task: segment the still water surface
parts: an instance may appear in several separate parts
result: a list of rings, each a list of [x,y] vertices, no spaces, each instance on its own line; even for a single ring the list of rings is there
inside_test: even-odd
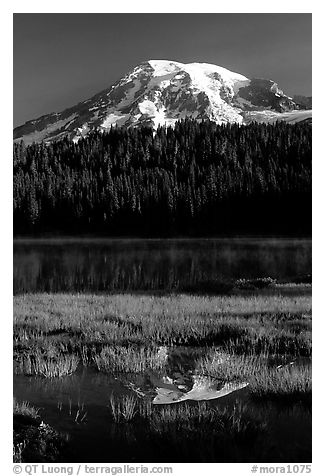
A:
[[[14,240],[14,293],[37,292],[101,292],[135,290],[165,290],[194,285],[201,281],[213,279],[231,279],[265,277],[269,276],[281,280],[289,280],[300,275],[311,274],[311,239],[246,239],[236,238],[234,239],[167,239],[163,240],[113,239],[82,239]]]
[[[145,430],[131,424],[115,425],[110,416],[110,399],[113,394],[117,400],[123,395],[136,395],[137,400],[152,402],[157,392],[157,387],[177,387],[185,392],[191,388],[195,379],[195,359],[204,356],[205,349],[171,348],[169,352],[169,364],[166,370],[161,374],[150,371],[143,374],[117,374],[113,375],[101,373],[90,367],[81,367],[74,375],[58,379],[47,379],[14,375],[14,395],[20,401],[26,400],[40,409],[40,416],[53,427],[69,438],[70,458],[75,462],[119,462],[123,461],[136,462],[152,462],[165,460],[158,447],[151,446],[150,437]],[[208,401],[208,405],[231,414],[234,409],[243,407],[246,414],[252,421],[257,420],[263,422],[265,429],[251,450],[243,453],[244,460],[255,462],[307,462],[311,460],[311,411],[300,403],[281,404],[271,400],[253,400],[248,386],[223,397]],[[126,432],[123,446],[118,436],[122,430]],[[182,461],[182,456],[172,456],[173,461]],[[307,360],[294,365],[311,365]],[[188,405],[198,405],[198,402],[188,401]],[[180,434],[178,438],[186,440],[186,435]],[[238,440],[239,448],[246,443]],[[184,405],[184,402],[171,405]],[[156,405],[153,411],[159,411]]]

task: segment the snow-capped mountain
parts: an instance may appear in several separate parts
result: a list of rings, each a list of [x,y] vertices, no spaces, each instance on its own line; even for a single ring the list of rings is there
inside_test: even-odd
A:
[[[112,126],[136,126],[141,124],[152,125],[155,129],[159,125],[173,125],[176,121],[186,117],[191,117],[198,120],[209,119],[219,123],[235,123],[246,124],[253,121],[262,122],[273,122],[280,120],[294,122],[311,119],[311,111],[307,107],[303,97],[295,101],[284,93],[273,80],[251,79],[216,65],[204,63],[195,63],[185,64],[174,61],[160,60],[150,60],[139,65],[109,88],[78,104],[59,113],[52,113],[28,122],[14,129],[14,140],[23,140],[27,144],[35,142],[56,140],[64,136],[77,140],[96,128],[103,131],[108,130]]]

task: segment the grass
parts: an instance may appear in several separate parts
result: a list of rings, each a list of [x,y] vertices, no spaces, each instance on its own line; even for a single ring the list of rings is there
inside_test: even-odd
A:
[[[79,357],[73,354],[71,355],[58,354],[53,357],[49,357],[49,355],[44,355],[39,351],[37,351],[23,356],[21,360],[17,364],[15,368],[17,374],[18,373],[28,375],[34,375],[49,378],[56,378],[70,375],[75,372],[79,363]]]
[[[150,349],[134,347],[120,347],[122,346],[115,347],[105,346],[100,353],[94,356],[94,360],[99,371],[103,371],[109,373],[119,373],[126,372],[141,373],[148,369],[155,370],[159,370],[165,367],[167,358],[166,349],[162,348],[154,349]]]
[[[266,399],[287,400],[291,403],[296,399],[305,403],[311,404],[312,392],[312,388],[311,367],[287,367],[279,369],[269,369],[265,368],[259,372],[255,372],[253,377],[250,380],[250,393],[256,398]]]
[[[112,415],[114,422],[119,423],[123,421],[128,422],[134,419],[138,411],[137,408],[137,399],[132,395],[124,395],[119,398],[115,398],[112,393],[110,400],[110,406]]]
[[[123,346],[137,345],[141,346],[180,345],[203,346],[219,345],[229,349],[236,349],[240,353],[291,353],[297,355],[311,355],[311,296],[202,296],[180,295],[162,296],[120,295],[102,296],[98,295],[37,294],[14,297],[14,350],[17,355],[33,347],[39,348],[56,347],[60,353],[76,353],[84,362],[92,360],[92,354],[100,352],[102,348],[108,345]]]
[[[183,430],[194,431],[198,429],[200,425],[205,425],[209,424],[214,426],[214,432],[236,432],[241,433],[247,426],[247,421],[245,417],[247,412],[247,406],[243,405],[235,405],[229,413],[229,409],[220,409],[217,407],[213,407],[206,402],[199,402],[193,405],[186,402],[180,405],[160,406],[153,405],[150,401],[141,399],[131,395],[124,395],[117,397],[112,395],[109,403],[109,407],[113,421],[118,423],[123,421],[128,422],[133,421],[144,424],[149,424],[151,430],[161,434],[169,430],[174,426],[176,431],[181,426]]]
[[[201,373],[225,380],[249,380],[251,393],[257,396],[293,394],[297,395],[310,394],[311,389],[309,371],[298,367],[274,372],[268,362],[271,356],[296,358],[300,356],[311,357],[311,296],[252,295],[216,296],[173,295],[167,296],[131,295],[127,294],[107,295],[34,294],[14,297],[14,352],[17,372],[49,378],[55,378],[73,374],[80,361],[84,365],[93,365],[100,371],[108,373],[140,373],[149,369],[158,371],[165,369],[167,357],[165,346],[187,345],[208,348],[218,347],[218,352],[211,350],[209,355],[196,364]],[[219,365],[220,358],[226,361],[226,365]],[[264,280],[262,286],[269,282]]]
[[[187,404],[158,407],[144,400],[134,397],[123,397],[118,400],[114,397],[110,402],[111,416],[114,423],[128,423],[128,425],[121,425],[117,426],[112,436],[117,446],[122,445],[127,441],[130,446],[134,445],[134,453],[141,459],[142,452],[148,459],[148,452],[154,457],[155,452],[159,461],[207,462],[240,461],[248,461],[251,457],[251,451],[258,439],[262,440],[266,430],[266,424],[260,418],[252,415],[248,407],[238,404],[231,409],[213,407],[205,402],[200,402],[193,405]]]
[[[16,415],[20,415],[30,417],[35,419],[39,418],[39,409],[36,408],[30,405],[30,403],[26,401],[20,402],[17,401],[15,397],[13,399],[13,414]]]
[[[160,434],[174,433],[177,438],[177,432],[181,431],[188,434],[207,432],[209,429],[207,437],[214,435],[228,436],[240,435],[243,439],[246,433],[251,430],[263,430],[263,426],[258,420],[252,422],[250,416],[248,419],[246,413],[246,407],[242,405],[234,406],[232,410],[226,409],[220,409],[210,406],[205,402],[200,402],[198,405],[192,405],[188,404],[164,407],[158,409],[153,413],[150,421],[150,425],[153,430]]]
[[[250,395],[254,398],[274,399],[283,400],[287,399],[291,402],[296,400],[311,403],[312,384],[311,373],[311,366],[307,364],[303,365],[298,363],[291,365],[289,363],[280,367],[275,364],[272,360],[272,356],[268,355],[252,356],[229,354],[216,350],[199,360],[196,367],[198,372],[223,381],[245,381],[249,383],[249,388]],[[287,361],[290,360],[288,355]]]
[[[234,355],[217,350],[212,351],[202,358],[198,360],[196,367],[198,372],[216,379],[218,379],[229,382],[238,381],[246,381],[251,378],[253,373],[259,372],[263,365],[263,361],[262,358],[257,356]]]
[[[168,406],[154,405],[140,393],[112,396],[108,404],[111,443],[115,449],[126,447],[129,455],[136,454],[139,461],[148,459],[148,451],[156,461],[225,462],[265,461],[264,442],[267,437],[264,410],[256,413],[256,408],[269,402],[282,408],[311,404],[311,370],[309,365],[301,365],[311,357],[311,296],[307,294],[297,295],[296,290],[290,295],[281,295],[282,285],[266,282],[243,282],[238,285],[243,293],[234,295],[203,295],[175,294],[162,296],[121,294],[111,295],[49,294],[27,294],[14,297],[14,353],[16,372],[53,379],[72,374],[79,364],[95,367],[98,371],[114,375],[129,382],[128,373],[139,374],[152,369],[155,374],[168,375],[168,346],[195,346],[195,372],[222,381],[246,381],[250,384],[245,391],[254,402],[248,401],[247,406],[235,403],[233,407],[228,405],[222,409],[211,402],[185,402]],[[31,456],[37,447],[29,441],[44,443],[38,423],[18,429],[19,438],[14,439],[14,461],[34,461]],[[37,410],[23,402],[18,409],[37,422]],[[45,442],[56,441],[55,450],[61,446],[58,437],[49,427],[45,432]],[[266,293],[271,286],[279,288],[279,294]],[[296,361],[294,365],[277,368],[278,364]],[[259,292],[245,294],[252,285]],[[78,408],[75,421],[83,422]],[[56,381],[49,380],[49,386]]]

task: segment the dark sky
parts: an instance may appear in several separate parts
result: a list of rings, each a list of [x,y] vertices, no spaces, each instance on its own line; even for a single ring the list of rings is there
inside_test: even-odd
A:
[[[204,62],[216,64],[247,76],[273,79],[289,95],[298,94],[311,95],[311,53],[312,27],[311,14],[193,14],[105,14],[14,14],[14,127],[47,113],[60,111],[105,89],[140,62],[150,59],[166,59],[184,62]]]

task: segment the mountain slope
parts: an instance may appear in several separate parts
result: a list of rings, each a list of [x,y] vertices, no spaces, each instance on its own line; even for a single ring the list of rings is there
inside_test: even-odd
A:
[[[150,60],[139,65],[110,87],[89,99],[59,113],[52,113],[26,123],[14,129],[14,140],[23,140],[26,144],[34,142],[51,141],[66,136],[76,141],[96,128],[103,131],[107,130],[112,126],[135,126],[143,124],[157,128],[158,125],[173,125],[176,121],[189,116],[198,120],[209,119],[219,123],[235,123],[245,124],[253,121],[264,122],[273,122],[277,120],[285,120],[291,122],[309,119],[312,111],[306,111],[306,103],[302,100],[296,102],[282,92],[274,81],[262,79],[251,79],[218,66],[205,63],[195,63],[185,64],[174,61],[160,60]]]

